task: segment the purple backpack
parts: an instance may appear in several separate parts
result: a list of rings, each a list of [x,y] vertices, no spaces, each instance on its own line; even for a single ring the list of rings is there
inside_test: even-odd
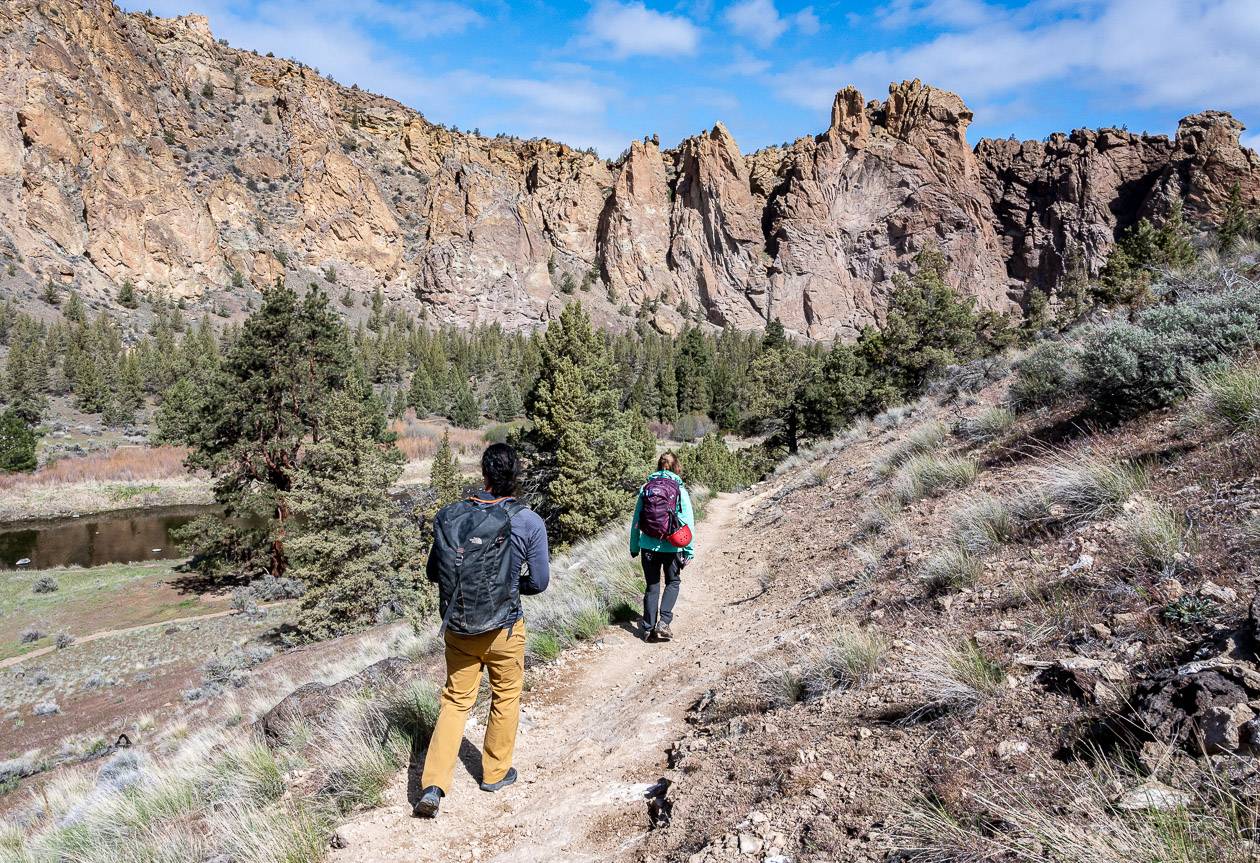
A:
[[[655,538],[663,539],[671,535],[677,528],[677,514],[680,497],[680,484],[670,477],[661,476],[649,480],[641,490],[642,502],[638,525],[640,531]]]

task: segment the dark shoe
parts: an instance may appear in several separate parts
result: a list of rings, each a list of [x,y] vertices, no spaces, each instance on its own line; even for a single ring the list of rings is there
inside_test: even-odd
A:
[[[666,642],[672,640],[672,633],[669,625],[664,623],[658,623],[654,631],[656,640],[662,642]]]
[[[518,774],[515,768],[510,768],[503,778],[497,782],[491,784],[483,782],[480,785],[481,790],[489,792],[494,792],[510,785],[517,781]]]
[[[652,641],[654,637],[655,631],[654,627],[649,625],[646,621],[640,621],[640,635],[644,641]]]
[[[423,790],[419,799],[412,808],[414,817],[433,818],[438,814],[440,803],[445,794],[438,786],[429,786]]]

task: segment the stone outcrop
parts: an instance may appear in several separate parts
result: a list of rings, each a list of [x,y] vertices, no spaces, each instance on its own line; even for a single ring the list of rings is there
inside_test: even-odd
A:
[[[340,85],[293,61],[236,50],[215,39],[205,17],[160,18],[121,11],[105,0],[15,0],[0,7],[0,249],[4,295],[33,304],[41,281],[52,277],[101,305],[112,303],[122,282],[180,297],[189,308],[241,315],[258,289],[281,277],[363,295],[381,288],[391,303],[448,323],[497,322],[520,329],[545,321],[575,293],[609,325],[627,325],[645,304],[659,329],[676,329],[691,320],[751,329],[776,316],[797,333],[817,339],[848,338],[882,317],[896,274],[908,272],[918,251],[935,246],[947,255],[951,283],[989,308],[1009,308],[1031,285],[1052,289],[1074,253],[1096,273],[1121,230],[1143,215],[1160,216],[1180,196],[1192,221],[1212,221],[1236,183],[1250,202],[1260,201],[1260,161],[1238,144],[1242,125],[1225,113],[1207,111],[1184,119],[1174,141],[1111,129],[1056,135],[1043,142],[983,141],[973,150],[965,138],[971,114],[959,96],[913,81],[891,86],[886,100],[868,102],[852,87],[838,93],[826,132],[745,155],[723,124],[663,151],[656,140],[635,141],[615,163],[549,140],[490,138],[440,127],[394,101]]]

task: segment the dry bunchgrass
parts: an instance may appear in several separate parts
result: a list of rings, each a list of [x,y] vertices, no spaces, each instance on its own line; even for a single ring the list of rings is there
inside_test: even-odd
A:
[[[186,448],[167,446],[150,447],[124,446],[105,453],[56,460],[30,474],[0,474],[0,489],[15,489],[30,486],[40,486],[94,482],[126,482],[183,477],[188,476],[183,462],[187,452]]]
[[[998,406],[990,408],[973,417],[963,417],[955,423],[954,430],[957,435],[967,440],[980,441],[993,440],[1008,431],[1014,423],[1015,419],[1013,412],[1006,408]]]
[[[1027,489],[1020,493],[1015,502],[1016,515],[1020,520],[1033,523],[1061,523],[1075,525],[1116,514],[1130,497],[1145,487],[1148,481],[1147,471],[1139,464],[1111,460],[1085,451],[1075,452],[1054,452],[1043,457],[1020,475],[1020,486]]]
[[[450,445],[458,456],[470,457],[479,454],[485,445],[483,432],[477,429],[465,429],[414,418],[414,412],[409,410],[405,417],[393,420],[387,428],[396,435],[395,444],[409,461],[421,461],[431,458],[436,454],[444,433],[449,434]]]
[[[887,640],[876,631],[846,628],[836,631],[825,646],[807,655],[802,662],[803,699],[809,700],[821,697],[835,690],[859,687],[868,681],[878,669],[888,649]]]
[[[948,435],[948,428],[940,421],[930,421],[917,427],[891,446],[876,463],[877,475],[885,476],[915,456],[933,452],[942,446]]]
[[[997,692],[1004,684],[1006,677],[1005,669],[987,656],[974,641],[969,639],[955,642],[936,640],[924,642],[916,651],[912,675],[921,688],[925,702],[906,718],[912,722],[926,717],[953,712],[972,713],[984,698]]]
[[[1107,761],[1101,761],[1088,775],[1071,774],[1060,765],[1044,762],[1016,777],[993,775],[989,781],[960,789],[967,813],[956,813],[941,800],[923,795],[910,802],[888,799],[886,803],[893,814],[889,850],[897,859],[919,863],[953,863],[1006,860],[1069,863],[1250,863],[1256,858],[1253,839],[1258,820],[1255,806],[1207,763],[1197,763],[1172,796],[1153,805],[1118,805],[1126,793],[1141,789],[1146,779]],[[1043,777],[1035,786],[1024,779],[1028,774]]]
[[[955,535],[959,544],[969,552],[977,554],[989,551],[1011,540],[1015,529],[1014,519],[1009,506],[1003,501],[987,494],[979,494],[967,501],[954,518]]]
[[[903,505],[924,498],[938,495],[949,489],[963,488],[975,480],[978,473],[978,463],[972,459],[949,456],[937,456],[923,454],[912,457],[901,466],[892,482],[892,494]]]
[[[1260,430],[1260,364],[1253,362],[1249,364],[1236,363],[1204,376],[1197,382],[1194,399],[1195,413],[1205,422],[1221,426],[1235,433],[1248,433]]]
[[[961,544],[952,544],[931,554],[919,567],[918,575],[932,593],[973,587],[980,579],[983,573],[983,563],[979,556]]]
[[[1132,544],[1136,557],[1143,566],[1163,575],[1170,576],[1190,568],[1193,562],[1192,556],[1195,546],[1195,537],[1189,522],[1182,513],[1168,506],[1152,501],[1144,501],[1129,513],[1123,524],[1125,532]]]

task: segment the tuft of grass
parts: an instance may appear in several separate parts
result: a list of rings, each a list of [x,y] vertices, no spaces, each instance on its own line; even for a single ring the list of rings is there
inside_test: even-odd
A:
[[[925,703],[907,718],[912,722],[933,715],[950,712],[972,713],[984,698],[997,692],[1004,683],[1006,674],[1003,666],[987,657],[973,639],[957,642],[933,641],[920,645],[913,675],[922,688],[925,698]]]
[[[1260,365],[1232,364],[1205,375],[1197,381],[1194,400],[1198,415],[1206,422],[1221,425],[1233,432],[1244,433],[1260,430]]]
[[[214,763],[212,769],[216,786],[215,795],[217,799],[230,800],[244,800],[259,804],[270,802],[279,799],[286,790],[284,772],[274,752],[260,740],[250,738],[234,746],[229,747]]]
[[[895,859],[928,863],[1003,860],[1052,860],[1056,863],[1246,863],[1254,858],[1255,809],[1226,777],[1203,762],[1189,763],[1176,800],[1163,806],[1119,806],[1118,789],[1138,789],[1147,779],[1102,759],[1091,773],[1073,772],[1051,762],[1038,763],[1031,772],[1041,779],[1035,785],[1026,781],[1026,770],[1017,777],[996,777],[984,787],[963,789],[967,813],[955,813],[939,798],[924,795],[910,802],[887,798],[893,816],[890,834]],[[1053,849],[1047,857],[1042,849]]]
[[[1010,508],[1005,502],[987,494],[981,494],[972,498],[956,515],[953,521],[957,540],[961,547],[969,552],[979,554],[990,550],[1011,540],[1014,534],[1015,524]]]
[[[954,425],[954,433],[967,440],[978,441],[982,442],[992,440],[1004,434],[1013,426],[1015,419],[1014,413],[1005,407],[993,407],[974,417],[962,418]]]
[[[1147,472],[1141,465],[1110,460],[1084,452],[1057,452],[1044,457],[1037,463],[1028,468],[1021,481],[1032,486],[1022,494],[1016,504],[1018,516],[1023,520],[1035,522],[1061,522],[1074,525],[1116,514],[1131,496],[1144,488],[1148,482]]]
[[[542,631],[529,631],[527,638],[527,654],[536,662],[548,662],[554,660],[563,649],[563,645],[557,637],[550,632]]]
[[[1135,508],[1125,521],[1124,528],[1142,564],[1156,572],[1170,576],[1191,568],[1195,540],[1193,532],[1185,516],[1180,512],[1162,504],[1147,501],[1143,506]]]
[[[947,546],[929,556],[919,568],[918,575],[933,593],[973,587],[979,580],[983,573],[983,563],[978,556],[961,543]]]
[[[439,689],[429,681],[415,680],[385,694],[384,716],[390,727],[398,730],[413,742],[427,740],[435,726],[440,708]]]
[[[880,475],[886,475],[915,456],[933,452],[941,447],[948,435],[948,428],[940,421],[931,421],[916,428],[890,447],[877,464],[877,470]]]
[[[904,463],[893,480],[892,489],[895,498],[904,505],[920,499],[940,494],[946,490],[965,487],[975,480],[978,472],[978,465],[976,460],[946,456],[916,455]]]
[[[765,710],[787,707],[804,699],[806,692],[806,681],[801,671],[780,660],[776,660],[762,666],[757,681],[758,699]]]
[[[857,687],[866,682],[878,669],[888,648],[887,641],[878,632],[849,628],[845,628],[836,633],[825,647],[806,658],[801,676],[803,684],[802,697],[806,700],[815,700],[834,690]]]
[[[336,810],[318,801],[296,800],[265,809],[249,807],[227,806],[215,819],[217,839],[225,859],[258,863],[319,863],[327,858],[329,837],[337,826]]]

